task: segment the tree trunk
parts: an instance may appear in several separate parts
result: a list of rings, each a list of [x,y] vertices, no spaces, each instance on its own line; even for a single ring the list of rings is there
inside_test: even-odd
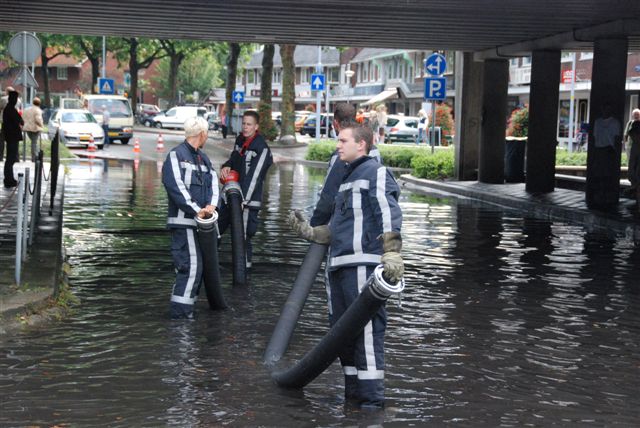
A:
[[[180,100],[179,99],[177,90],[178,82],[178,76],[179,68],[181,64],[185,57],[184,53],[176,53],[174,52],[169,55],[170,57],[169,81],[170,89],[170,96],[173,105],[177,105]]]
[[[90,90],[92,94],[96,94],[97,83],[99,75],[100,69],[100,62],[98,57],[89,57],[89,60],[91,64],[91,74],[92,72],[91,86]]]
[[[237,68],[240,51],[240,44],[236,43],[229,43],[229,54],[227,62],[227,81],[225,99],[226,115],[228,127],[228,132],[234,132],[232,128],[233,108],[233,103],[232,96],[236,86]]]
[[[51,102],[49,82],[49,72],[48,65],[49,59],[46,53],[46,47],[43,43],[41,54],[42,70],[42,75],[44,87],[44,106],[52,107]]]
[[[258,106],[258,110],[260,114],[260,119],[259,128],[264,137],[269,141],[273,141],[277,136],[278,131],[273,122],[272,117],[272,86],[273,64],[273,60],[275,49],[274,44],[265,44],[264,49],[262,62],[261,85],[260,101]]]
[[[139,65],[137,56],[138,50],[138,40],[135,38],[128,39],[129,43],[129,64],[130,82],[131,108],[135,115],[137,108],[137,85]]]
[[[283,66],[282,87],[282,107],[281,109],[282,115],[281,136],[292,136],[295,143],[295,71],[294,54],[296,45],[284,44],[280,46],[280,52]]]

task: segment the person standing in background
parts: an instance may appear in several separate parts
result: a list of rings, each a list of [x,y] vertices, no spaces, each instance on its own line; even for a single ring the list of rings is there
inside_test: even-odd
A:
[[[18,100],[18,93],[15,91],[10,91],[8,95],[8,101],[2,113],[3,126],[1,131],[7,147],[7,153],[4,168],[4,186],[7,188],[15,187],[18,183],[13,174],[13,166],[18,159],[19,141],[23,140],[22,128],[24,123],[16,108]]]
[[[106,149],[109,145],[110,143],[109,132],[110,114],[106,105],[102,105],[102,116],[103,114],[102,122],[102,126],[104,133],[104,144],[103,148]]]
[[[35,97],[33,100],[33,105],[25,110],[23,114],[24,125],[23,129],[27,134],[31,142],[31,158],[32,162],[35,162],[38,148],[38,144],[41,133],[44,129],[42,110],[40,108],[41,102],[39,98]]]

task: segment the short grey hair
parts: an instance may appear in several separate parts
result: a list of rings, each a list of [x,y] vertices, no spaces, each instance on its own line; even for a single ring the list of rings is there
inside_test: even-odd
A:
[[[203,118],[198,116],[199,117],[192,117],[187,119],[184,123],[185,139],[199,134],[204,131],[204,132],[208,132],[208,125],[207,121]]]

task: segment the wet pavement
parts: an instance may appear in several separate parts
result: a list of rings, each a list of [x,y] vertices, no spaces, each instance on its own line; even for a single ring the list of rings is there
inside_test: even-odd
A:
[[[67,318],[0,337],[0,426],[274,426],[414,426],[454,424],[462,426],[635,426],[640,417],[638,362],[640,358],[640,246],[625,236],[555,221],[538,220],[518,211],[443,195],[417,195],[406,191],[402,194],[404,251],[407,268],[407,288],[399,308],[395,299],[388,303],[389,321],[386,343],[386,410],[367,414],[344,406],[340,369],[336,364],[302,391],[287,391],[275,387],[262,363],[262,354],[307,247],[289,231],[283,220],[291,208],[312,209],[325,171],[291,163],[276,164],[269,173],[261,227],[254,240],[255,258],[248,289],[231,288],[229,237],[224,237],[221,256],[224,290],[231,308],[223,312],[210,312],[202,295],[196,322],[177,322],[168,320],[168,302],[173,276],[168,247],[170,237],[164,228],[166,197],[159,181],[159,162],[144,158],[136,168],[134,162],[114,160],[80,161],[71,166],[65,192],[64,238],[71,268],[69,282],[81,302]],[[326,298],[320,276],[298,324],[287,358],[295,361],[327,331]],[[218,166],[227,153],[210,149]]]

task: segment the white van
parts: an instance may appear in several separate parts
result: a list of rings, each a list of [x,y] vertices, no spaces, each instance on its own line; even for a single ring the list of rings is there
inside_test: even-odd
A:
[[[191,117],[199,116],[204,117],[207,112],[207,109],[203,107],[189,106],[177,106],[168,110],[164,113],[162,113],[153,117],[153,121],[156,128],[170,128],[183,129],[185,120]]]
[[[128,99],[122,96],[114,95],[91,95],[83,95],[83,102],[88,100],[88,108],[98,121],[102,124],[102,110],[105,106],[110,113],[109,130],[109,136],[111,140],[120,140],[122,144],[127,144],[133,135],[134,116]]]

